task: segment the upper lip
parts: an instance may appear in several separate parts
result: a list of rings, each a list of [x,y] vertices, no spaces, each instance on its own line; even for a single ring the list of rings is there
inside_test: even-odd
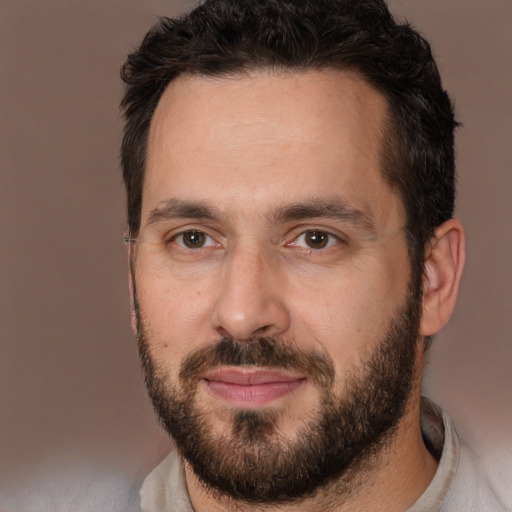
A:
[[[204,375],[204,380],[223,382],[229,384],[249,386],[283,382],[290,382],[300,380],[304,378],[303,376],[290,374],[284,370],[254,367],[250,368],[243,368],[238,367],[234,368],[221,368],[213,370]]]

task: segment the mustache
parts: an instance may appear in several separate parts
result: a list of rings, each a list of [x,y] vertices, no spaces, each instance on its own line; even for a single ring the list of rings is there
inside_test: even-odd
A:
[[[288,343],[269,337],[260,337],[249,340],[240,341],[230,338],[224,338],[213,344],[193,351],[183,360],[179,374],[180,380],[185,386],[193,386],[207,371],[217,367],[227,365],[232,366],[253,365],[251,366],[291,370],[296,370],[308,377],[319,386],[326,389],[332,386],[335,376],[335,371],[333,363],[328,357],[313,350],[309,351],[299,349]]]

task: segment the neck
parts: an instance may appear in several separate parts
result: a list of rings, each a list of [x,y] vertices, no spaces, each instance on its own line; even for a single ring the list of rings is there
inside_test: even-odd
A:
[[[185,469],[188,489],[195,512],[309,512],[383,511],[398,512],[405,511],[415,503],[429,485],[437,468],[437,462],[428,451],[423,441],[420,426],[420,397],[419,392],[411,394],[415,398],[409,402],[407,411],[397,427],[395,435],[382,448],[377,456],[359,469],[357,474],[347,474],[331,485],[318,491],[314,496],[291,503],[275,505],[258,505],[235,502],[230,499],[218,496],[207,490],[186,464]]]

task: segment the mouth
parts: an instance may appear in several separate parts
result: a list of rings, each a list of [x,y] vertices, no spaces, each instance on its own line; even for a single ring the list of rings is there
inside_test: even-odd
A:
[[[218,369],[207,373],[202,380],[213,395],[233,406],[246,409],[261,407],[293,393],[307,381],[306,377],[289,374],[286,371],[252,367],[248,368],[239,367]]]

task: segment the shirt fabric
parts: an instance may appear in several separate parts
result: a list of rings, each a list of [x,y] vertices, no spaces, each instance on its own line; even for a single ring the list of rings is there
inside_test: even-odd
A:
[[[421,407],[421,426],[426,445],[433,454],[439,456],[439,464],[435,475],[429,486],[412,507],[405,512],[500,512],[506,510],[482,472],[479,469],[477,461],[470,448],[459,440],[451,419],[440,407],[428,399],[423,397]],[[187,490],[184,468],[180,458],[175,449],[150,473],[144,482],[141,491],[141,512],[194,512]]]

